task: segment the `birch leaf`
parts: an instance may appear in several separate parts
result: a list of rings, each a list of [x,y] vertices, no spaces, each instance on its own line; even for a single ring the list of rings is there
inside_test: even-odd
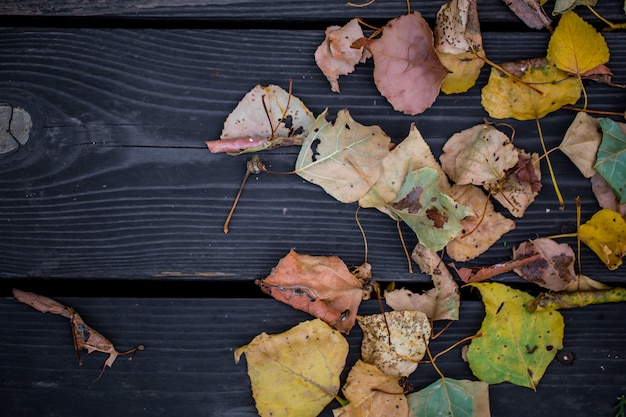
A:
[[[293,416],[312,417],[317,416],[339,391],[340,383],[339,377],[344,367],[349,348],[348,343],[342,335],[319,319],[301,323],[284,333],[273,335],[263,333],[254,338],[250,343],[237,349],[234,354],[236,363],[245,353],[254,397],[259,415],[263,417],[286,417]]]
[[[583,112],[579,112],[565,134],[564,138],[559,147],[560,150],[568,156],[586,178],[592,177],[596,172],[594,165],[596,161],[597,151],[603,136],[599,133],[600,126],[597,120]]]
[[[357,201],[367,193],[372,185],[378,180],[382,170],[382,161],[389,153],[388,146],[391,139],[377,126],[364,126],[353,120],[348,111],[344,110],[339,111],[334,125],[326,120],[327,110],[325,110],[310,127],[302,146],[296,162],[296,173],[307,181],[319,185],[329,194],[341,202],[348,203]]]
[[[595,168],[610,185],[618,197],[620,204],[626,203],[626,137],[615,122],[608,118],[604,118],[599,121],[603,134],[602,139],[597,154],[597,158]]]
[[[622,263],[622,259],[626,254],[626,221],[619,213],[606,209],[602,209],[594,214],[591,219],[580,226],[579,231],[580,240],[593,250],[594,252],[610,270],[616,270]]]
[[[411,417],[431,417],[435,416],[458,417],[490,417],[489,394],[489,388],[487,383],[481,381],[457,380],[450,378],[441,378],[427,387],[417,392],[407,395]]]

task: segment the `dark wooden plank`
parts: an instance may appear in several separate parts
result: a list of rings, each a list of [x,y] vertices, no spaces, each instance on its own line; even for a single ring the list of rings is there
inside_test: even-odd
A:
[[[100,416],[123,415],[256,416],[245,362],[235,366],[232,352],[261,332],[276,333],[286,330],[309,317],[273,300],[231,299],[63,298],[59,300],[76,308],[87,323],[102,332],[122,350],[143,342],[145,350],[137,354],[131,363],[120,357],[97,383],[93,383],[106,356],[95,352],[86,358],[82,367],[77,365],[67,321],[59,316],[41,314],[11,299],[3,298],[0,302],[0,316],[4,318],[0,331],[0,397],[5,415],[18,416]],[[572,366],[564,366],[556,361],[550,365],[536,392],[506,383],[490,387],[492,417],[549,416],[557,408],[561,415],[581,416],[610,415],[617,397],[626,391],[626,334],[623,330],[623,318],[626,313],[626,304],[591,307],[563,312],[566,323],[564,348],[577,356]],[[432,352],[438,352],[478,330],[483,314],[480,302],[466,302],[461,309],[461,319],[431,344]],[[474,379],[457,349],[439,358],[438,365],[447,377]],[[438,379],[430,365],[421,365],[409,380],[417,390]],[[348,362],[350,367],[359,355],[361,333],[357,326],[349,335],[350,351]],[[377,313],[379,307],[374,300],[362,304],[361,314]],[[334,403],[321,416],[329,416]]]
[[[370,63],[341,81],[342,95],[330,93],[326,79],[315,67],[312,54],[323,35],[320,31],[216,30],[1,29],[0,52],[3,56],[0,101],[29,110],[35,122],[30,141],[16,153],[0,158],[0,191],[2,211],[0,250],[0,277],[132,278],[137,279],[177,276],[245,280],[265,275],[290,248],[310,254],[337,254],[350,264],[361,264],[364,254],[362,238],[354,220],[356,206],[338,203],[318,188],[294,176],[261,175],[249,181],[227,236],[222,233],[222,224],[244,173],[245,158],[209,154],[202,141],[219,136],[223,121],[242,96],[256,84],[276,83],[286,87],[294,79],[294,92],[317,114],[327,107],[333,117],[339,109],[348,108],[357,122],[379,125],[398,143],[414,121],[437,155],[448,136],[482,121],[486,114],[480,106],[480,87],[486,83],[488,70],[484,69],[477,87],[459,96],[441,96],[427,112],[414,118],[395,113],[373,86]],[[567,203],[566,211],[560,212],[544,165],[543,191],[516,228],[476,262],[486,264],[508,259],[512,246],[527,239],[574,230],[575,221],[574,197],[582,196],[584,221],[597,209],[588,183],[567,159],[557,152],[551,156]],[[370,259],[378,279],[405,280],[425,279],[409,274],[394,222],[376,211],[362,210],[359,215],[368,237]],[[485,34],[485,46],[491,59],[499,62],[542,55],[547,45],[547,33]],[[623,112],[624,91],[596,84],[587,87],[591,108]],[[541,120],[548,148],[557,145],[575,114],[562,110]],[[613,55],[610,63],[617,83],[626,80],[624,33],[606,34]],[[540,151],[535,122],[510,122],[515,127],[517,145],[531,151]],[[262,158],[275,170],[292,170],[297,148],[265,153]],[[592,252],[583,250],[585,272],[603,279],[624,281],[623,273],[608,274]],[[416,239],[405,229],[408,246],[413,247]]]

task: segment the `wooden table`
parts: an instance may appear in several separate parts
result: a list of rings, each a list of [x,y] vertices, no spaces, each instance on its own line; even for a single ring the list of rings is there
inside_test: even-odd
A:
[[[278,333],[310,317],[264,296],[252,281],[264,277],[290,248],[312,255],[338,255],[348,264],[363,263],[364,245],[354,219],[356,205],[337,202],[318,187],[293,176],[269,175],[251,176],[227,234],[221,228],[245,172],[246,158],[209,154],[203,141],[218,138],[225,118],[247,91],[257,84],[289,85],[316,115],[328,107],[331,117],[345,107],[359,123],[380,125],[396,143],[403,139],[414,121],[438,157],[448,136],[481,122],[487,115],[480,105],[480,88],[486,84],[489,69],[484,67],[476,87],[461,95],[440,96],[432,108],[414,118],[395,112],[373,86],[371,61],[340,81],[342,94],[333,94],[312,56],[328,25],[343,24],[356,15],[377,26],[406,12],[405,2],[380,0],[368,8],[349,8],[341,1],[150,0],[118,1],[82,1],[4,0],[0,5],[0,102],[27,110],[34,120],[29,140],[14,153],[0,157],[0,341],[0,403],[6,416],[115,416],[119,415],[256,416],[245,364],[235,365],[232,352],[261,332]],[[612,416],[617,397],[626,393],[626,304],[613,304],[566,311],[564,349],[577,357],[571,367],[552,362],[536,392],[507,383],[490,387],[492,416]],[[488,252],[470,264],[483,266],[511,258],[511,247],[527,239],[575,231],[575,196],[582,197],[582,218],[586,221],[598,208],[587,182],[565,156],[556,151],[551,156],[567,206],[560,211],[544,164],[542,191],[523,219]],[[85,320],[124,350],[140,343],[147,347],[130,362],[121,359],[96,383],[92,383],[105,357],[94,352],[78,367],[68,324],[62,317],[40,314],[11,298],[12,286],[45,294],[77,309]],[[478,1],[485,48],[491,61],[503,62],[545,55],[549,33],[527,29],[500,0]],[[360,210],[359,218],[367,234],[374,279],[384,284],[392,281],[417,291],[430,287],[429,276],[409,272],[394,221],[374,210]],[[436,352],[477,331],[483,316],[483,306],[474,296],[464,293],[460,320],[430,346]],[[626,91],[599,84],[588,85],[590,108],[624,112]],[[604,33],[612,54],[609,64],[616,83],[626,83],[626,33]],[[575,114],[562,109],[541,121],[548,148],[558,145]],[[587,248],[581,251],[585,274],[610,284],[626,285],[624,269],[610,273]],[[528,151],[541,151],[535,122],[508,120],[516,128],[516,144]],[[450,378],[473,378],[458,349],[439,359],[439,368]],[[265,163],[275,170],[291,170],[299,148],[283,148],[262,154]],[[622,2],[601,1],[597,9],[611,20],[624,21]],[[409,379],[417,390],[438,378],[427,364]],[[413,4],[431,23],[442,1]],[[349,365],[357,359],[361,333],[357,327],[348,336],[351,347]],[[505,274],[497,280],[528,288],[515,274]],[[363,302],[361,314],[378,312],[377,302]],[[417,243],[413,234],[406,233],[408,248]],[[593,21],[586,9],[579,14]]]

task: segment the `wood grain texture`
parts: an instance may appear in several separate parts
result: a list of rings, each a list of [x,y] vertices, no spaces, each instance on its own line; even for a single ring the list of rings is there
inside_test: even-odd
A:
[[[228,299],[200,299],[102,298],[92,299],[58,298],[64,304],[74,306],[88,324],[100,331],[122,350],[141,343],[146,347],[130,362],[121,356],[97,383],[92,383],[107,355],[94,353],[86,358],[82,367],[77,365],[68,323],[62,317],[39,313],[11,299],[0,299],[0,314],[4,319],[0,331],[2,350],[0,357],[0,400],[5,414],[13,416],[37,416],[79,415],[102,416],[121,415],[256,416],[244,359],[238,366],[233,361],[233,351],[262,332],[277,333],[286,330],[309,317],[273,300]],[[551,364],[536,391],[504,383],[490,387],[492,417],[552,416],[556,407],[562,415],[581,416],[610,415],[615,399],[626,387],[626,335],[621,330],[626,304],[608,306],[598,306],[563,312],[566,324],[564,348],[577,356],[572,366],[565,366],[555,361]],[[478,330],[483,314],[481,302],[466,302],[461,309],[461,319],[429,346],[436,353]],[[459,379],[472,377],[457,348],[439,359],[438,365],[446,376]],[[431,365],[424,364],[409,378],[415,389],[423,388],[438,378]],[[360,331],[357,326],[348,337],[350,348],[348,367],[359,357]],[[361,307],[361,314],[377,313],[379,307],[375,301],[367,301]],[[322,415],[330,417],[333,403]]]

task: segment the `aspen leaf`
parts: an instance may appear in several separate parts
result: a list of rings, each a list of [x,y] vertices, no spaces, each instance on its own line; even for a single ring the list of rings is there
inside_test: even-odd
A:
[[[555,15],[560,14],[564,14],[572,10],[577,6],[594,6],[597,4],[597,0],[556,0],[554,4],[554,8],[552,14]]]
[[[550,39],[547,52],[547,58],[561,70],[574,74],[581,75],[609,61],[609,49],[603,36],[574,12],[570,11],[563,15],[560,20]]]
[[[281,334],[271,335],[264,333],[257,336],[248,344],[237,349],[234,354],[237,364],[244,353],[246,356],[247,366],[257,410],[262,417],[288,417],[293,416],[312,417],[317,416],[339,391],[340,383],[339,377],[344,367],[349,348],[348,343],[342,335],[319,319],[304,322]]]
[[[374,81],[379,91],[389,102],[395,110],[412,115],[421,113],[432,105],[439,93],[440,86],[448,71],[441,63],[434,49],[432,31],[419,12],[414,12],[392,20],[385,25],[382,36],[376,39],[361,38],[354,43],[354,47],[365,47],[372,55],[374,62]]]
[[[626,217],[626,203],[621,205],[615,193],[603,177],[597,172],[591,179],[592,190],[601,208],[609,209],[620,213],[622,217]]]
[[[542,8],[543,3],[538,0],[514,0],[506,2],[507,6],[530,28],[537,29],[549,28],[551,23],[550,19]]]
[[[508,171],[505,181],[497,184],[490,190],[494,199],[507,209],[514,217],[522,217],[525,211],[534,200],[541,188],[541,172],[539,164],[539,157],[537,153],[529,154],[522,150],[518,149],[519,158],[517,164]]]
[[[338,417],[406,417],[408,413],[408,407],[403,388],[400,384],[400,377],[387,375],[382,372],[374,365],[358,360],[350,371],[342,391],[349,404],[341,408],[333,410],[333,416]]]
[[[622,259],[626,253],[626,222],[620,214],[614,211],[607,209],[602,209],[596,213],[586,222],[580,226],[579,231],[580,240],[594,252],[610,270],[616,270],[622,263]]]
[[[490,417],[489,392],[489,388],[487,383],[481,381],[457,380],[450,378],[441,378],[427,387],[417,392],[411,393],[407,397],[411,417],[431,417],[435,416],[458,417]]]
[[[551,239],[545,238],[539,238],[531,241],[523,242],[513,250],[513,256],[514,260],[521,260],[532,256],[538,254],[540,258],[513,269],[513,271],[526,280],[553,291],[560,291],[566,289],[571,282],[576,280],[576,275],[574,269],[575,256],[571,247],[565,243],[560,244]]]
[[[549,365],[562,345],[564,329],[564,320],[560,313],[553,311],[529,313],[526,306],[533,298],[530,294],[497,283],[475,283],[470,285],[475,287],[480,291],[485,308],[486,315],[478,332],[481,336],[472,340],[467,351],[467,360],[472,371],[477,378],[489,384],[496,384],[507,381],[514,384],[535,389]]]
[[[424,313],[417,311],[394,311],[379,314],[357,317],[359,325],[363,331],[363,339],[361,347],[361,353],[363,361],[374,365],[384,373],[391,376],[409,376],[417,367],[419,362],[425,354],[431,335],[431,328],[429,320]]]
[[[365,195],[373,184],[378,180],[382,170],[382,161],[389,153],[388,146],[391,139],[377,126],[364,126],[353,120],[347,110],[340,110],[334,124],[326,120],[327,110],[325,110],[310,127],[304,140],[296,162],[296,173],[306,180],[320,186],[329,194],[338,200],[345,203],[355,202]]]
[[[579,112],[572,123],[569,127],[559,148],[562,152],[566,154],[569,158],[577,167],[585,177],[590,178],[596,173],[594,166],[596,159],[597,151],[603,136],[599,132],[600,126],[597,120],[583,112]]]
[[[521,120],[533,120],[537,118],[541,118],[565,105],[574,103],[579,99],[582,89],[580,82],[574,78],[569,78],[567,73],[559,69],[545,59],[540,58],[501,65],[514,74],[517,70],[522,81],[536,86],[544,94],[542,95],[525,85],[515,81],[493,67],[487,85],[482,89],[481,100],[483,106],[490,116],[497,119],[510,118]]]
[[[357,311],[361,301],[368,291],[363,288],[363,282],[353,275],[343,261],[335,256],[321,256],[301,255],[291,249],[288,254],[280,260],[272,270],[269,276],[255,282],[263,291],[276,299],[297,309],[308,313],[324,321],[344,333],[348,333],[355,323]]]
[[[596,163],[594,167],[607,182],[618,196],[620,204],[626,203],[626,137],[618,125],[612,119],[604,118],[599,121],[603,133],[602,140],[598,149]]]

